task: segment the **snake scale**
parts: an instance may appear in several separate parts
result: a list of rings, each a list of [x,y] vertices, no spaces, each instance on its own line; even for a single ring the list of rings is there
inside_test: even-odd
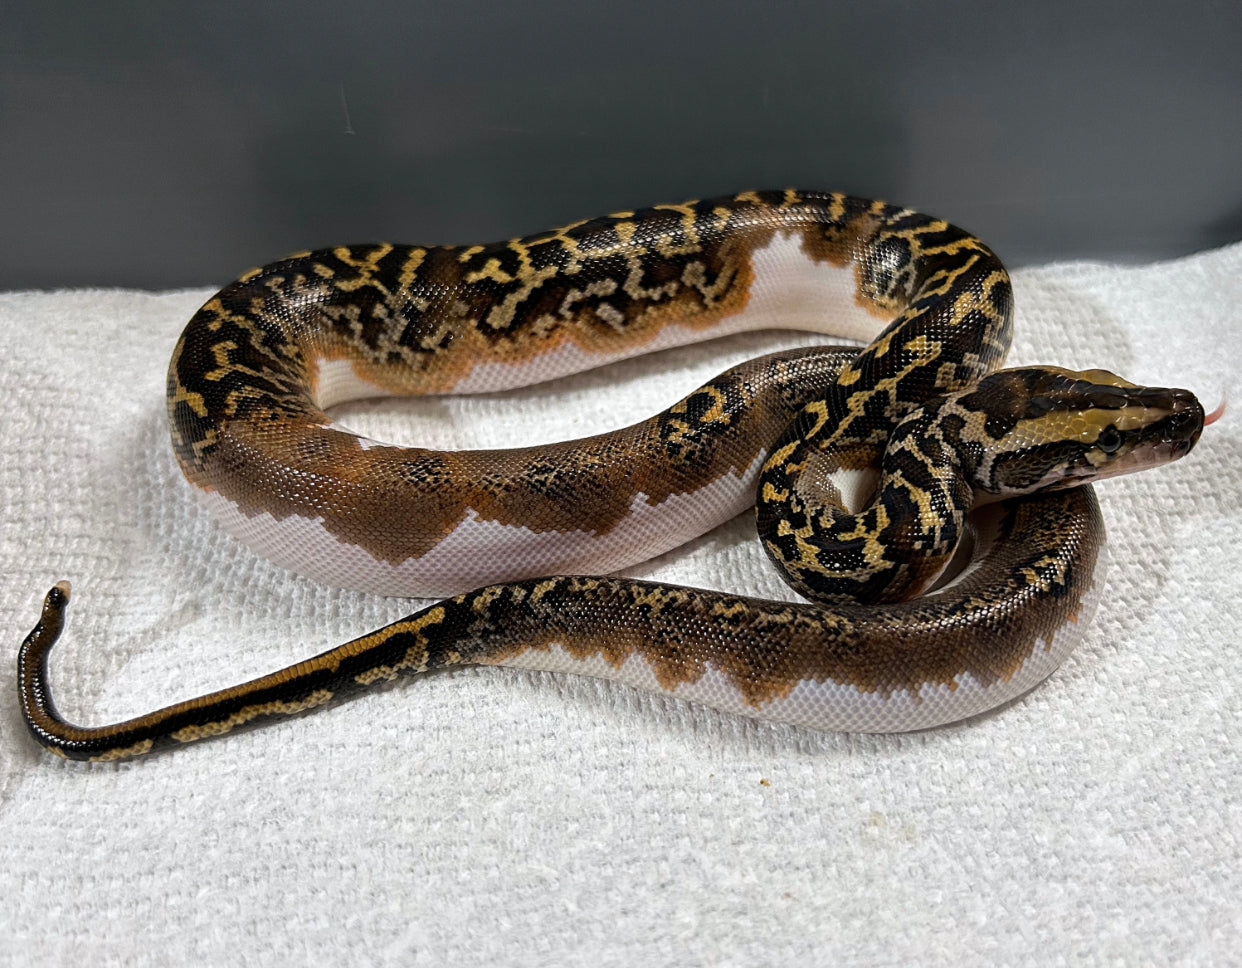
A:
[[[57,584],[19,655],[19,691],[26,722],[38,743],[72,759],[121,759],[299,713],[399,676],[473,663],[564,671],[605,677],[745,715],[827,729],[894,732],[953,722],[1006,702],[1046,678],[1074,646],[1100,595],[1101,515],[1089,481],[1178,458],[1195,444],[1206,418],[1188,391],[1138,387],[1102,370],[1000,369],[1011,341],[1012,287],[1004,266],[982,241],[944,221],[884,203],[835,194],[785,189],[614,214],[504,243],[464,246],[364,245],[301,253],[246,274],[204,304],[181,335],[169,367],[167,400],[174,451],[188,482],[230,531],[276,562],[321,581],[390,594],[451,596],[393,624],[275,673],[108,726],[78,727],[58,716],[47,686],[47,656],[62,628],[69,584]],[[503,450],[443,452],[386,445],[335,426],[325,409],[345,400],[381,395],[483,392],[542,381],[625,357],[743,330],[774,326],[837,333],[867,345],[782,351],[733,367],[646,422],[579,441]],[[787,603],[603,575],[677,546],[753,504],[765,551],[809,603]],[[965,535],[976,551],[964,567],[951,564]]]

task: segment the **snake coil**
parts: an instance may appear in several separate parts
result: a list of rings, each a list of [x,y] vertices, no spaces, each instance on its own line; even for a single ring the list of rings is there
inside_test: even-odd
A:
[[[38,743],[71,758],[120,759],[301,712],[398,676],[471,663],[557,670],[611,678],[745,715],[831,729],[885,731],[922,728],[971,716],[1029,690],[1065,659],[1100,594],[1101,513],[1087,481],[1177,458],[1194,446],[1205,417],[1188,392],[1138,387],[1104,371],[1000,370],[1011,340],[1012,287],[1003,265],[979,239],[941,220],[880,202],[787,189],[625,212],[502,243],[466,246],[363,245],[303,253],[245,274],[208,301],[186,326],[169,365],[167,401],[174,449],[186,479],[228,529],[270,559],[318,580],[390,594],[455,596],[284,670],[113,725],[79,728],[58,716],[47,688],[47,655],[61,630],[69,585],[57,584],[19,655],[19,688],[25,720]],[[836,332],[868,344],[783,351],[733,367],[646,422],[579,441],[504,450],[447,452],[390,446],[335,426],[326,409],[341,401],[373,395],[483,392],[543,380],[629,356],[742,330],[774,326]],[[765,551],[812,604],[783,603],[588,573],[613,571],[672,548],[753,504]],[[948,569],[963,535],[974,534],[975,560],[951,580]]]

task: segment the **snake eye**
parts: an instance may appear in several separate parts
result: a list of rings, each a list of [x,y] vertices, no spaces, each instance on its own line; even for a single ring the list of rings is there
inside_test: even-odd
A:
[[[1095,443],[1099,450],[1107,454],[1113,453],[1119,449],[1122,443],[1122,436],[1115,426],[1110,424],[1100,432]]]

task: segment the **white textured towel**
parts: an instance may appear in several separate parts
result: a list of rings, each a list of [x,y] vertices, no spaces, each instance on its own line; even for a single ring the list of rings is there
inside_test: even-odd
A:
[[[178,331],[208,293],[71,292],[0,296],[0,486],[3,494],[0,735],[0,963],[7,965],[768,965],[1225,964],[1236,958],[1242,930],[1242,663],[1237,644],[1242,615],[1242,418],[1229,412],[1178,465],[1101,485],[1112,562],[1104,605],[1083,646],[1048,683],[1006,709],[963,726],[889,737],[826,734],[745,721],[608,684],[503,670],[463,670],[398,685],[293,721],[117,766],[68,764],[41,752],[23,731],[12,684],[15,653],[53,580],[74,582],[69,631],[52,656],[53,685],[62,713],[85,724],[112,721],[294,662],[411,610],[408,603],[323,588],[265,563],[220,532],[179,477],[166,436],[163,371]],[[1210,410],[1226,388],[1242,407],[1236,379],[1242,352],[1242,244],[1141,269],[1070,263],[1016,273],[1017,339],[1010,361],[1109,367],[1138,382],[1192,388]],[[646,416],[736,360],[808,338],[769,333],[648,357],[547,387],[488,398],[350,405],[341,418],[377,436],[452,446],[517,443],[581,435]],[[763,595],[784,594],[743,517],[633,573]]]

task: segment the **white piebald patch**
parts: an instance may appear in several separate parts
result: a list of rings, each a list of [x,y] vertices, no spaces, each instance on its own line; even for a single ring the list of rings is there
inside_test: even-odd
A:
[[[878,471],[872,468],[853,469],[839,468],[827,477],[838,490],[843,505],[850,514],[858,514],[867,506],[874,496],[879,476]]]
[[[479,361],[451,390],[456,394],[471,394],[513,389],[559,378],[627,358],[741,332],[768,329],[793,329],[866,343],[873,339],[886,323],[857,302],[855,273],[852,265],[836,266],[808,258],[796,233],[777,233],[768,245],[752,253],[754,278],[749,299],[743,309],[706,328],[669,323],[645,343],[603,352],[589,350],[573,342],[562,342],[543,354],[519,363]],[[349,401],[393,395],[358,376],[349,360],[321,358],[314,363],[317,368],[317,402],[321,409]]]
[[[924,684],[915,694],[901,689],[890,693],[864,690],[846,682],[802,680],[785,696],[756,706],[749,704],[724,673],[709,665],[707,672],[696,682],[683,683],[670,690],[662,688],[651,665],[640,655],[630,655],[618,668],[597,653],[580,660],[559,645],[530,649],[499,664],[506,667],[584,675],[618,681],[641,689],[707,705],[727,713],[832,731],[887,733],[924,729],[959,721],[988,711],[1028,692],[1054,672],[1078,644],[1097,607],[1103,591],[1104,548],[1092,584],[1082,599],[1075,621],[1065,623],[1046,640],[1038,639],[1029,655],[1009,678],[983,681],[964,671],[955,677],[952,684]]]
[[[372,399],[393,396],[391,392],[362,379],[355,370],[352,363],[345,359],[328,359],[320,358],[313,361],[316,372],[317,385],[315,399],[318,406],[323,410],[338,404],[365,399]]]
[[[887,324],[869,312],[855,300],[856,283],[853,267],[814,262],[802,250],[799,237],[791,233],[777,233],[768,245],[752,253],[754,276],[749,300],[741,311],[723,318],[707,329],[674,324],[665,325],[646,343],[606,353],[589,351],[574,343],[566,343],[522,365],[482,362],[454,386],[454,393],[490,392],[555,379],[622,359],[737,333],[765,329],[794,329],[867,343]]]
[[[209,510],[228,531],[264,558],[317,581],[372,593],[401,597],[443,597],[493,583],[543,575],[608,573],[651,558],[702,534],[752,505],[758,475],[766,455],[762,451],[742,473],[730,472],[693,493],[673,495],[655,506],[641,493],[633,498],[629,514],[603,535],[588,530],[542,533],[478,518],[472,510],[456,528],[425,555],[393,564],[375,559],[365,549],[341,541],[324,527],[322,518],[309,519],[293,515],[280,519],[266,512],[248,517],[234,503],[215,492],[198,492]]]
[[[291,516],[279,520],[267,513],[249,517],[219,494],[204,494],[205,502],[231,533],[274,562],[319,581],[371,592],[416,597],[451,594],[496,581],[546,574],[606,573],[658,555],[710,529],[750,505],[761,460],[740,475],[730,474],[692,494],[675,496],[654,507],[638,494],[627,517],[607,534],[597,535],[585,521],[580,531],[544,533],[479,519],[472,511],[453,532],[422,557],[393,564],[376,560],[363,549],[342,542],[323,527],[322,520]],[[871,340],[884,324],[856,301],[854,268],[813,261],[802,249],[799,235],[778,232],[769,244],[753,253],[754,280],[746,307],[706,331],[676,324],[663,327],[649,343],[609,354],[591,352],[569,342],[522,364],[480,362],[454,389],[454,394],[495,391],[553,379],[629,356],[747,330],[793,328],[862,341]],[[392,395],[360,377],[347,359],[314,360],[317,404],[322,408],[355,400]],[[353,435],[362,451],[385,444],[361,435]],[[866,490],[866,482],[846,475],[846,492]]]
[[[754,251],[752,258],[754,277],[750,299],[743,311],[733,318],[744,323],[743,329],[785,328],[812,332],[869,343],[889,321],[880,318],[858,301],[855,270],[852,264],[840,266],[814,261],[802,250],[800,238],[794,234],[778,232],[767,246]]]

